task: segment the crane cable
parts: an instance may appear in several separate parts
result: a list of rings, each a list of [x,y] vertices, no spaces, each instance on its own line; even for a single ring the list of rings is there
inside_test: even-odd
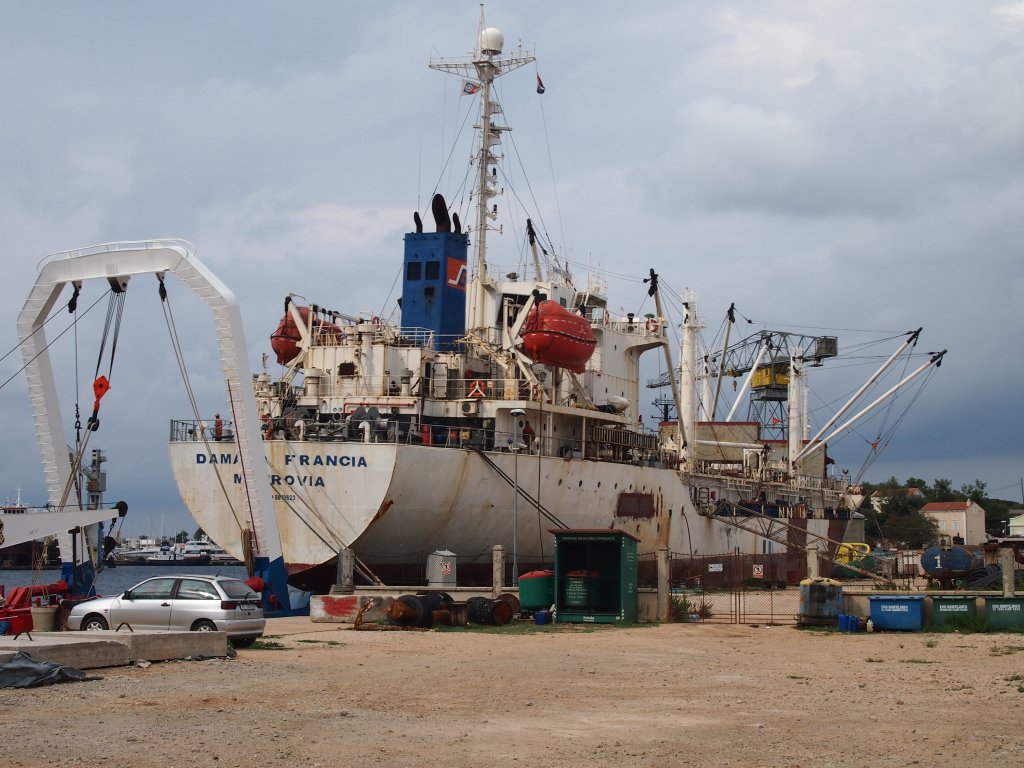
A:
[[[160,297],[165,323],[167,327],[176,359],[195,421],[198,426],[198,436],[204,445],[208,456],[213,453],[207,433],[201,417],[197,400],[190,380],[167,291],[162,273],[157,273],[159,284],[158,293]],[[230,510],[240,531],[245,528],[233,503],[229,494],[220,469],[220,463],[214,466],[215,476]]]
[[[99,418],[100,402],[110,388],[110,382],[121,324],[126,293],[124,287],[112,280],[108,303],[107,314],[102,334],[94,375],[93,390],[95,398],[92,412],[87,422],[84,439],[79,440],[77,450],[71,454],[71,468],[57,510],[65,509],[67,502],[76,483],[91,433],[98,430],[100,423]],[[106,375],[100,374],[108,338],[111,343],[110,359]],[[71,299],[68,305],[69,312],[76,313],[80,287],[76,285]],[[76,429],[79,425],[78,407],[76,402]],[[77,314],[76,321],[72,324],[75,328],[75,336],[77,340]],[[82,507],[80,498],[77,506]]]

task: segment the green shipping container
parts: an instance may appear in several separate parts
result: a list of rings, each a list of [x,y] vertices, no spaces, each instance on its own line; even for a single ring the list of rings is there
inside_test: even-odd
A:
[[[557,622],[635,623],[637,619],[637,539],[624,531],[604,529],[590,530],[572,529],[554,529],[555,545],[555,601]]]
[[[932,596],[932,602],[931,625],[936,626],[943,626],[956,623],[964,618],[976,616],[976,596]]]
[[[1024,598],[1018,597],[985,597],[985,611],[986,619],[990,629],[1013,629],[1017,630],[1024,629]]]

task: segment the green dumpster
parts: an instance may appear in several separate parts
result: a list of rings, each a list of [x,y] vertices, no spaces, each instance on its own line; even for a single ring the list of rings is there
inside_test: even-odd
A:
[[[962,623],[967,619],[976,616],[976,597],[972,595],[962,596],[932,596],[932,604],[931,625],[936,626],[956,625]]]
[[[985,609],[986,619],[990,629],[1013,629],[1017,630],[1024,629],[1024,597],[991,597],[985,596]]]

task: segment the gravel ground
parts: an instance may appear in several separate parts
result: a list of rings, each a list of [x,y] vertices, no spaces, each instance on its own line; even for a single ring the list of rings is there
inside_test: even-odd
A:
[[[710,766],[1021,765],[1024,754],[1024,634],[842,634],[781,627],[682,624],[632,627],[519,626],[501,631],[356,632],[345,626],[286,619],[268,621],[268,648],[241,649],[235,659],[179,662],[95,671],[103,680],[0,692],[5,766],[264,766],[436,765],[450,766]]]

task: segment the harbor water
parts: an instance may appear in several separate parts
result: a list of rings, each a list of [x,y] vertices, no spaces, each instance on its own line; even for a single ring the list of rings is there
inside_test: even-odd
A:
[[[176,566],[148,565],[144,566],[120,565],[115,568],[104,569],[97,577],[96,593],[107,596],[119,594],[146,579],[155,576],[196,574],[229,576],[241,579],[247,578],[245,566],[202,565]],[[4,586],[8,593],[13,587],[49,584],[60,579],[60,568],[40,570],[0,570],[0,586]]]

